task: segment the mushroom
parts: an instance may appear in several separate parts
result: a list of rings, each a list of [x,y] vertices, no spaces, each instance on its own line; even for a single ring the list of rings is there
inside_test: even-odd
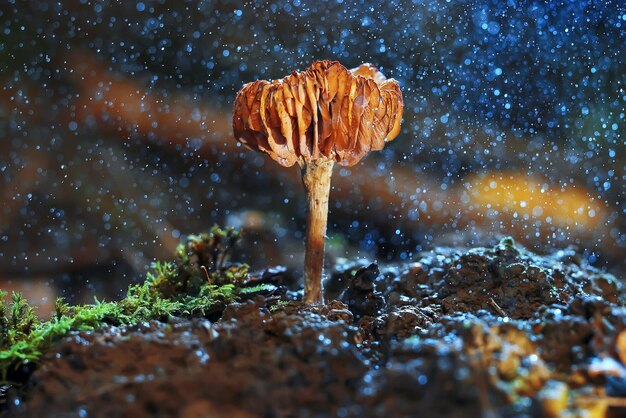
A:
[[[364,64],[350,71],[338,61],[316,61],[304,72],[294,72],[281,80],[260,80],[245,84],[236,96],[233,120],[234,137],[250,149],[264,152],[281,165],[289,168],[297,162],[300,167],[308,205],[306,239],[304,301],[310,303],[323,303],[322,282],[323,260],[331,176],[334,163],[350,166],[356,165],[369,151],[380,150],[399,134],[403,108],[403,101],[399,83],[393,79],[387,79],[373,65]]]

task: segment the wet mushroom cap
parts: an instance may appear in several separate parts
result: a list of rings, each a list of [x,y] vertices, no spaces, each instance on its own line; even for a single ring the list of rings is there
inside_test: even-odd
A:
[[[353,70],[349,70],[336,61],[316,61],[304,72],[295,72],[281,80],[266,81],[261,80],[246,84],[237,94],[233,119],[233,128],[236,139],[253,150],[266,152],[273,159],[283,166],[289,167],[297,162],[302,165],[320,158],[331,159],[348,166],[356,164],[370,151],[381,150],[386,142],[395,138],[399,133],[403,107],[402,96],[398,82],[393,79],[387,79],[372,65],[364,64]]]

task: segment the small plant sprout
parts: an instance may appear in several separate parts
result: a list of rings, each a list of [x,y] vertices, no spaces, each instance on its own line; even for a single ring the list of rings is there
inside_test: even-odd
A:
[[[293,73],[281,80],[266,81],[260,80],[244,85],[236,96],[233,120],[234,135],[237,140],[251,149],[264,152],[281,165],[289,168],[297,162],[300,167],[308,205],[306,239],[304,301],[310,303],[323,303],[322,286],[322,273],[331,175],[334,162],[350,167],[356,164],[370,151],[381,150],[387,141],[394,139],[399,134],[403,108],[403,101],[399,83],[395,80],[385,78],[373,65],[365,64],[351,71],[336,61],[319,61],[313,63],[306,71]]]

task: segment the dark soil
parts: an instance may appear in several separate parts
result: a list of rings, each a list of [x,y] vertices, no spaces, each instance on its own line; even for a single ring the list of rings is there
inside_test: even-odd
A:
[[[218,417],[390,417],[445,416],[449,417],[556,416],[563,413],[623,416],[626,410],[617,408],[626,392],[625,352],[616,341],[626,327],[624,297],[615,278],[585,265],[572,251],[564,250],[543,258],[516,247],[509,239],[492,248],[467,250],[442,249],[426,255],[417,263],[398,266],[357,265],[336,267],[326,285],[328,305],[308,307],[298,302],[277,302],[296,297],[292,292],[261,296],[229,306],[214,323],[204,318],[172,318],[167,323],[155,321],[124,329],[110,328],[91,333],[77,333],[67,337],[45,356],[23,393],[14,392],[8,396],[14,416],[139,417],[143,416]]]

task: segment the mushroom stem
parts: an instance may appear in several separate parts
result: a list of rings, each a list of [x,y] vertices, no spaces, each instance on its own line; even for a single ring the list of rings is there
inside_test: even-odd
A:
[[[329,159],[319,159],[307,163],[301,168],[301,172],[307,200],[307,223],[305,261],[304,302],[308,304],[323,303],[322,282],[322,276],[324,255],[325,237],[327,225],[329,195],[332,172],[334,161]]]

